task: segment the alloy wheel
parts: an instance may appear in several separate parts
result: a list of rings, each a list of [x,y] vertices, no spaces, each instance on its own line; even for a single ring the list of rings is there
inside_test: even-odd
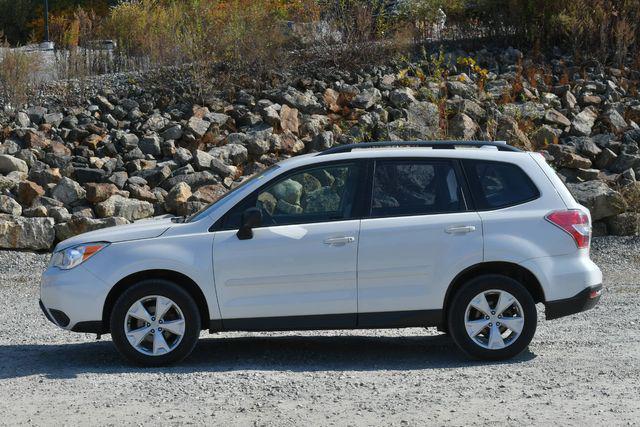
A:
[[[464,319],[466,332],[475,343],[483,348],[491,350],[498,350],[507,347],[515,342],[523,331],[525,321],[523,308],[518,300],[511,293],[501,290],[494,289],[481,292],[472,299],[467,306]]]
[[[180,343],[185,333],[185,318],[179,306],[169,298],[157,295],[142,298],[135,302],[129,309],[125,317],[124,326],[125,334],[131,346],[141,353],[150,356],[159,356],[173,351]]]

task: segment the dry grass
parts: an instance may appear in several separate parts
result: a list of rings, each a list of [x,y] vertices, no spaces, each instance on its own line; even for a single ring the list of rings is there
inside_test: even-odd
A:
[[[8,48],[8,44],[4,43],[0,52],[0,95],[8,104],[15,108],[27,102],[32,86],[36,81],[41,61],[37,52],[29,52]]]

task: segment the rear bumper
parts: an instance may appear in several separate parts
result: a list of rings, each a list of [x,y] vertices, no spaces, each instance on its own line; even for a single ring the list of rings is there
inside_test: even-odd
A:
[[[574,314],[591,309],[599,302],[602,290],[602,285],[594,285],[586,288],[572,297],[564,299],[546,302],[545,307],[546,320],[550,320]]]

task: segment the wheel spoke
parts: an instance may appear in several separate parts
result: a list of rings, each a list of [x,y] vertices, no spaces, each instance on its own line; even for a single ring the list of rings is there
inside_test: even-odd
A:
[[[173,304],[173,302],[167,298],[160,296],[159,295],[156,299],[156,306],[155,317],[159,320],[163,318],[163,317]]]
[[[500,315],[507,309],[512,306],[516,299],[510,294],[506,292],[500,292],[498,301],[495,309],[496,315]]]
[[[158,331],[156,331],[153,336],[153,354],[156,355],[167,353],[170,349],[162,333]]]
[[[145,321],[146,323],[150,323],[151,321],[151,316],[144,306],[142,304],[139,300],[137,303],[132,306],[128,312],[128,314],[138,319]]]
[[[168,331],[176,335],[180,336],[184,335],[185,325],[185,323],[183,319],[178,319],[180,320],[176,320],[165,322],[161,325],[160,325],[163,329]]]
[[[517,334],[519,334],[522,332],[524,325],[524,319],[521,317],[505,317],[501,319],[502,325]]]
[[[494,323],[490,329],[489,337],[487,345],[489,349],[501,349],[505,347],[505,344],[498,327]]]
[[[139,345],[150,332],[151,327],[144,327],[127,332],[127,337],[131,343],[134,347]]]
[[[469,336],[473,338],[485,328],[486,328],[490,321],[483,318],[483,319],[476,320],[470,321],[466,321],[465,324]]]
[[[488,302],[484,293],[482,293],[478,295],[471,301],[472,308],[473,307],[478,310],[482,313],[487,316],[491,314],[491,310],[489,306]]]

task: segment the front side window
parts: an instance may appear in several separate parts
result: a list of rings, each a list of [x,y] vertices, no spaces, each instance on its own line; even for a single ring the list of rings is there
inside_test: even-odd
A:
[[[360,167],[356,164],[337,164],[310,168],[287,176],[278,180],[252,196],[245,202],[241,203],[228,214],[224,224],[224,229],[232,229],[239,228],[242,212],[250,207],[257,207],[261,209],[263,216],[263,225],[268,226],[333,221],[345,219],[349,219],[353,214],[356,187],[360,174]]]
[[[502,162],[473,160],[466,160],[464,165],[478,210],[498,209],[523,203],[536,199],[540,193],[531,180],[521,168],[514,164]]]
[[[432,160],[399,160],[397,161],[382,161],[376,162],[373,185],[371,217],[418,215],[457,212],[466,210],[459,182],[454,168],[451,162]]]

